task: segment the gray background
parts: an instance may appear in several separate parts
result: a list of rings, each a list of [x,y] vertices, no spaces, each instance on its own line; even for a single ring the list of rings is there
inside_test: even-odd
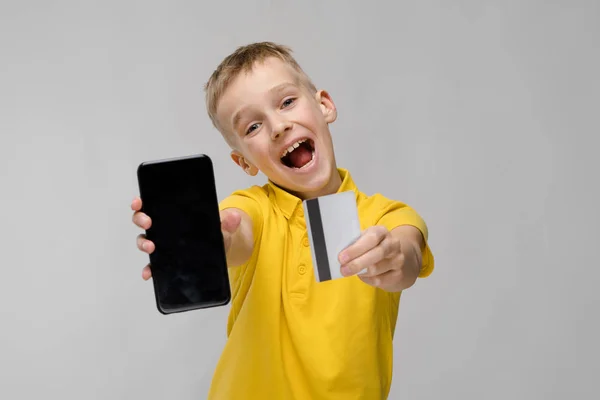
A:
[[[228,1],[218,2],[184,1],[2,1],[0,7],[0,244],[1,248],[0,305],[0,399],[203,399],[225,339],[227,307],[164,318],[154,308],[152,285],[139,277],[148,257],[137,250],[129,205],[137,191],[136,166],[143,160],[204,152],[214,159],[220,199],[236,188],[263,183],[265,177],[247,178],[229,158],[227,148],[205,114],[202,86],[218,62],[238,45],[269,39],[292,46],[301,64],[321,88],[329,89],[339,109],[339,119],[332,127],[340,165],[350,169],[363,192],[380,192],[413,205],[429,223],[438,270],[404,294],[398,325],[392,399],[598,399],[600,267],[596,254],[598,234],[598,145],[600,97],[600,7],[598,1],[419,1]]]

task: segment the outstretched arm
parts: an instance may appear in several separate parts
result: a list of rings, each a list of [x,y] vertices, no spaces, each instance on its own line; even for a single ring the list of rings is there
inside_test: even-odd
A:
[[[365,230],[359,240],[341,252],[339,258],[342,265],[342,274],[346,276],[357,275],[366,283],[390,292],[398,292],[413,286],[419,275],[422,264],[422,252],[425,247],[425,241],[420,230],[410,225],[401,225],[389,231],[385,226],[378,225]]]
[[[233,208],[228,208],[220,211],[221,225],[226,253],[227,263],[230,268],[244,263],[248,260],[252,253],[254,241],[253,234],[253,224],[252,220],[247,213],[239,209]],[[151,218],[141,211],[142,205],[141,197],[137,196],[132,202],[131,207],[134,212],[132,218],[135,225],[146,230],[150,228],[152,224]],[[145,234],[139,234],[137,238],[137,245],[138,249],[148,254],[152,254],[155,249],[155,244],[151,241],[147,239]],[[152,275],[149,263],[142,270],[142,278],[146,280],[150,279]]]
[[[245,212],[236,208],[227,208],[220,211],[221,219],[221,224],[223,233],[228,265],[230,267],[235,267],[243,264],[247,262],[251,255],[254,247],[253,224],[251,217]]]

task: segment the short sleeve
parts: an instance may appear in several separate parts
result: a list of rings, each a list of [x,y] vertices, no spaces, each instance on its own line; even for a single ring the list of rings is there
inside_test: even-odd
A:
[[[429,238],[429,233],[428,228],[423,218],[412,208],[404,203],[388,200],[389,202],[382,207],[378,218],[375,224],[385,226],[390,231],[398,226],[407,225],[413,226],[419,230],[423,237],[425,244],[422,254],[422,265],[419,277],[422,278],[427,277],[433,272],[435,263],[433,255],[428,242]]]

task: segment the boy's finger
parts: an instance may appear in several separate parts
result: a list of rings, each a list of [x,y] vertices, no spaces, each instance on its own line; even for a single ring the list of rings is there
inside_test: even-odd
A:
[[[133,219],[134,224],[143,229],[149,229],[151,226],[151,219],[145,214],[139,211],[138,211],[133,214],[132,221]]]
[[[151,272],[151,270],[149,264],[142,269],[142,278],[146,281],[150,279],[152,275]]]
[[[378,245],[385,237],[385,231],[379,227],[373,227],[364,231],[362,235],[352,244],[350,245],[340,253],[338,259],[341,264],[345,264],[363,255]]]
[[[141,210],[142,202],[140,197],[138,196],[136,196],[133,200],[131,204],[131,207],[133,211],[137,211]]]
[[[376,246],[376,247],[359,256],[348,263],[342,265],[341,272],[343,276],[349,276],[360,273],[369,276],[375,275],[386,271],[381,271],[381,268],[377,271],[376,265],[385,258],[385,248],[382,246]]]
[[[229,249],[231,242],[231,233],[227,232],[228,231],[223,231],[223,242],[226,254],[229,250]]]
[[[392,264],[387,260],[383,260],[362,270],[357,273],[357,276],[361,278],[370,278],[380,276],[386,274],[394,269]]]
[[[223,215],[221,222],[222,229],[228,232],[232,233],[237,229],[241,222],[241,215],[237,212],[233,211],[229,211]]]
[[[155,250],[155,246],[153,242],[147,239],[145,235],[144,234],[140,234],[137,238],[137,245],[140,250],[149,254],[150,254]]]
[[[365,283],[372,286],[380,288],[386,290],[390,288],[390,284],[395,280],[395,276],[399,271],[389,271],[382,274],[376,276],[370,277],[363,276],[359,275],[358,277]]]

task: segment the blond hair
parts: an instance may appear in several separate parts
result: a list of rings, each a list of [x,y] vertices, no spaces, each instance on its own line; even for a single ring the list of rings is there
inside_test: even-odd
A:
[[[208,114],[214,126],[223,133],[218,124],[216,116],[218,102],[223,94],[226,90],[233,79],[243,72],[245,73],[250,72],[257,62],[262,62],[271,57],[278,58],[292,67],[299,75],[300,83],[305,85],[311,91],[316,92],[317,90],[315,86],[297,62],[292,55],[292,51],[289,47],[271,42],[258,42],[239,47],[222,61],[217,68],[212,74],[205,86],[206,104]]]

